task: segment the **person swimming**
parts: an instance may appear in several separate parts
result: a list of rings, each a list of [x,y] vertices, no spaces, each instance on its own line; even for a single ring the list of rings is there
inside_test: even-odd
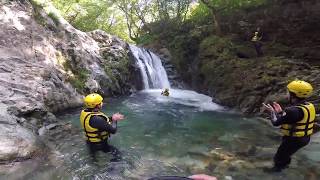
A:
[[[165,96],[169,96],[170,92],[169,94],[169,89],[167,88],[165,88],[165,90],[161,92],[161,95]]]

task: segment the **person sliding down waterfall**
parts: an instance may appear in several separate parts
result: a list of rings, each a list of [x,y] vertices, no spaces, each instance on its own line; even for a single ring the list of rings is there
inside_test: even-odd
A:
[[[170,92],[169,94],[169,89],[167,87],[165,90],[161,92],[161,95],[165,96],[169,96]]]
[[[287,168],[290,163],[292,155],[300,149],[308,144],[310,140],[310,136],[313,134],[314,122],[316,113],[315,112],[315,108],[313,104],[306,101],[306,98],[310,97],[314,88],[308,82],[297,80],[291,82],[287,85],[288,95],[287,94],[291,106],[283,110],[279,104],[274,101],[272,105],[263,103],[263,106],[270,112],[271,116],[271,121],[274,126],[278,126],[281,125],[282,138],[282,142],[277,151],[274,157],[274,166],[270,168],[263,169],[267,172],[279,172],[284,169]]]
[[[108,139],[110,136],[110,134],[115,134],[117,130],[117,121],[124,119],[124,115],[117,113],[112,115],[112,117],[108,117],[103,113],[101,111],[103,103],[103,99],[102,96],[96,93],[88,94],[84,99],[85,109],[81,111],[80,120],[82,126],[84,130],[86,136],[87,144],[89,151],[94,161],[96,161],[95,155],[97,151],[102,151],[106,153],[109,152],[113,155],[113,159],[110,161],[118,161],[121,159],[121,155],[118,149],[108,143]]]

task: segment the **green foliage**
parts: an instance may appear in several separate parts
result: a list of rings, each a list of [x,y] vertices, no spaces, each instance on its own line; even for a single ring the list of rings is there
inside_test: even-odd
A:
[[[259,6],[266,3],[266,0],[199,0],[199,5],[193,7],[191,10],[190,16],[187,18],[197,25],[212,24],[217,35],[221,35],[221,26],[220,17],[226,15],[227,15],[242,9],[246,9]]]
[[[115,75],[111,75],[112,73],[112,71],[117,71],[121,73],[119,74],[128,75],[129,73],[129,62],[128,57],[124,57],[120,59],[117,59],[117,61],[105,61],[104,64],[105,70],[109,75],[113,76]]]
[[[32,5],[33,12],[33,16],[37,23],[43,26],[44,27],[49,27],[48,20],[46,17],[46,13],[44,9],[45,8],[45,4],[41,1],[35,0],[31,0],[33,1],[30,1]],[[47,15],[48,17],[52,19],[56,26],[58,26],[60,24],[59,17],[54,13],[53,12],[49,12]]]
[[[55,24],[56,25],[58,26],[60,23],[60,21],[57,15],[52,12],[49,12],[48,15],[53,21]]]
[[[81,30],[86,32],[91,31],[96,29],[100,29],[117,36],[128,41],[130,41],[127,31],[126,23],[124,15],[121,12],[113,3],[111,0],[53,0],[54,6],[58,9],[65,19],[75,27]]]
[[[205,5],[202,3],[196,5],[194,5],[193,8],[190,13],[188,17],[189,20],[195,24],[199,24],[197,25],[203,24],[207,24],[208,22],[208,18],[212,18],[209,16],[211,16],[210,12],[206,5]]]
[[[73,75],[69,75],[67,79],[68,82],[81,93],[84,93],[85,88],[85,84],[87,80],[89,75],[89,71],[87,69],[78,67],[73,67],[70,62],[70,61],[65,58],[65,57],[61,55],[62,56],[58,56],[57,60],[62,63],[63,66],[66,71],[71,71]]]
[[[147,26],[151,23],[159,21],[164,21],[172,19],[176,19],[178,24],[186,18],[191,0],[167,0],[169,1],[157,0],[53,0],[55,7],[60,10],[61,13],[67,21],[77,28],[83,31],[91,31],[96,29],[100,29],[112,34],[116,35],[128,41],[133,40],[143,41],[149,38],[136,39],[140,37],[142,32],[149,33],[151,29]]]
[[[111,83],[106,85],[111,88],[112,91],[118,91],[126,87],[127,85],[128,80],[127,77],[129,77],[129,59],[127,55],[126,54],[120,57],[119,56],[117,57],[112,56],[110,53],[107,52],[103,54],[104,60],[103,64],[105,73],[107,74],[111,81]]]
[[[273,58],[269,60],[268,60],[266,64],[266,67],[269,68],[277,67],[282,65],[283,63],[282,59],[280,58]]]
[[[87,80],[89,72],[85,69],[78,69],[76,72],[75,70],[76,74],[75,73],[73,77],[68,77],[67,81],[69,81],[79,92],[84,93],[85,83]]]
[[[150,34],[145,34],[145,35],[138,37],[136,41],[135,42],[140,45],[142,45],[149,44],[154,42],[158,39],[156,35]]]
[[[239,9],[243,9],[255,7],[259,6],[266,3],[268,1],[264,0],[200,0],[201,4],[203,4],[208,8],[213,8],[220,13],[228,13],[233,12]],[[202,8],[204,7],[200,7],[198,8]]]
[[[205,55],[208,54],[212,55],[216,57],[222,57],[230,55],[233,53],[234,46],[230,38],[224,37],[220,37],[213,35],[206,38],[202,41],[200,45],[200,49],[202,50]]]
[[[30,3],[31,3],[33,7],[39,8],[43,8],[44,6],[44,5],[41,1],[37,0],[31,0]]]
[[[53,0],[53,4],[70,23],[77,28],[83,31],[91,31],[96,29],[100,29],[117,36],[128,41],[133,40],[139,43],[142,42],[144,43],[152,40],[154,36],[161,37],[156,35],[160,32],[156,29],[167,30],[166,27],[163,27],[164,22],[174,22],[176,27],[182,27],[181,24],[192,22],[193,25],[200,26],[212,22],[210,19],[212,14],[209,7],[213,7],[220,14],[224,14],[232,12],[242,8],[248,8],[258,6],[264,3],[267,0],[199,0],[202,2],[208,2],[208,4],[192,2],[191,0],[107,0]],[[50,17],[57,23],[56,19],[52,13]],[[155,28],[154,24],[158,24],[159,28]],[[170,30],[166,32],[174,32]]]
[[[32,5],[33,11],[33,16],[37,23],[45,27],[47,26],[47,22],[45,18],[43,17],[41,13],[43,11],[43,7],[45,7],[40,3],[37,1],[33,0],[31,1],[30,1]]]
[[[153,1],[155,2],[159,20],[178,19],[176,20],[182,21],[185,19],[188,11],[191,0],[166,0],[161,1],[157,0],[159,1]]]

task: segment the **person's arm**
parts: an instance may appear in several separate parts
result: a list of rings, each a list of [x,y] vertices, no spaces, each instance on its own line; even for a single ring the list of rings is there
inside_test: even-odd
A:
[[[303,119],[304,114],[301,108],[295,107],[291,107],[289,108],[288,108],[283,111],[278,113],[274,111],[271,112],[271,122],[273,125],[274,126],[278,126],[284,124],[292,124],[297,122]]]
[[[111,119],[112,125],[111,124],[112,128],[116,129],[114,133],[113,134],[116,132],[117,128],[117,121],[113,119],[112,115],[110,118],[109,116],[110,121]]]
[[[320,114],[316,114],[316,117],[314,121],[315,121],[314,124],[313,133],[318,133],[320,130],[320,126],[319,115]],[[318,113],[318,111],[316,112]]]
[[[188,178],[195,180],[217,180],[217,178],[213,176],[211,176],[204,174],[197,174],[195,175],[189,176]]]
[[[89,121],[91,127],[96,128],[100,131],[106,131],[110,133],[115,134],[117,130],[117,121],[112,121],[112,123],[110,126],[109,122],[108,124],[105,118],[101,116],[93,116],[90,121],[90,123]]]

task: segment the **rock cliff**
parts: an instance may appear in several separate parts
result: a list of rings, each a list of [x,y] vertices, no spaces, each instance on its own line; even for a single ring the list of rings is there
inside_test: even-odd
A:
[[[54,113],[67,109],[81,106],[83,95],[90,92],[98,92],[105,96],[114,96],[130,93],[133,86],[130,82],[130,63],[128,55],[127,44],[119,39],[99,30],[87,34],[74,28],[61,17],[50,3],[39,3],[27,1],[1,1],[0,6],[0,88],[1,99],[0,104],[1,112],[0,131],[3,141],[0,142],[0,162],[30,158],[42,149],[38,139],[39,128],[58,123]]]

